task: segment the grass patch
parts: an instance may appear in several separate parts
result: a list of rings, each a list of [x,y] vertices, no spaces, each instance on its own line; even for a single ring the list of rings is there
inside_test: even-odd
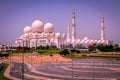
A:
[[[46,55],[56,54],[60,52],[62,50],[37,50],[36,52]]]
[[[0,80],[12,80],[4,76],[4,73],[7,68],[9,64],[5,63],[3,63],[3,67],[0,71]]]
[[[64,57],[69,58],[77,58],[81,59],[88,58],[101,59],[109,59],[116,60],[120,60],[120,55],[117,53],[112,54],[114,53],[108,53],[104,52],[106,53],[81,53],[83,54],[78,53],[64,56]]]
[[[107,59],[111,59],[120,60],[120,57],[118,56],[90,56],[90,58],[96,58]]]
[[[75,58],[79,58],[74,55],[69,54],[71,55],[67,55],[61,56],[67,58],[72,58],[70,59]]]

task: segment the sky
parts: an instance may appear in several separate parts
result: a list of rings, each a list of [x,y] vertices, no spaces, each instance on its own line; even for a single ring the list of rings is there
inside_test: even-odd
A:
[[[20,37],[23,33],[23,29],[27,26],[31,26],[33,21],[37,19],[42,19],[43,23],[46,24],[47,22],[51,22],[54,26],[55,32],[66,33],[67,33],[67,27],[70,22],[71,25],[72,19],[72,10],[75,9],[76,13],[76,28],[77,38],[83,39],[85,37],[89,37],[87,38],[99,40],[100,39],[101,23],[101,18],[102,14],[104,16],[105,24],[105,39],[108,40],[114,40],[112,41],[116,44],[119,44],[120,42],[120,0],[0,0],[0,43],[4,44],[8,44],[10,42],[15,42],[16,38]]]

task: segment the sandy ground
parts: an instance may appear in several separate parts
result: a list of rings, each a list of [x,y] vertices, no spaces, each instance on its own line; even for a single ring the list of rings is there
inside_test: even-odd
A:
[[[37,64],[45,62],[60,62],[71,61],[71,59],[66,58],[62,57],[58,54],[54,54],[52,57],[49,55],[43,55],[35,54],[31,54],[27,53],[29,54],[24,54],[24,58],[24,62],[27,63],[32,63]],[[10,60],[12,62],[22,62],[23,57],[22,59],[22,57],[23,55],[21,54],[17,55],[13,55],[7,58],[1,59],[0,60],[4,62],[8,62],[9,64]]]
[[[29,53],[26,53],[28,54],[24,54],[24,62],[29,63],[35,63],[36,64],[46,62],[60,62],[71,61],[71,59],[66,58],[62,57],[58,54],[54,54],[52,57],[49,55],[40,55],[36,53],[31,53],[33,54]],[[22,54],[17,54],[19,55],[16,54],[15,56],[15,54],[7,58],[0,59],[0,61],[7,62],[9,63],[10,61],[15,62],[22,62]],[[103,55],[112,56],[110,55],[115,56],[120,56],[120,52],[101,52],[97,54],[92,54],[95,55]]]

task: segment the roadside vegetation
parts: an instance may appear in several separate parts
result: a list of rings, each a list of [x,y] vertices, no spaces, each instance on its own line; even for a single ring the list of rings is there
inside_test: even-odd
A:
[[[9,64],[5,63],[3,63],[2,69],[0,71],[0,80],[12,80],[4,76],[4,73],[7,68]]]
[[[92,44],[94,45],[89,45],[88,47],[90,52],[91,51],[95,51],[108,52],[120,52],[120,48],[119,45],[115,44],[115,45],[110,44],[112,45],[108,45],[98,44],[100,45]]]
[[[107,58],[112,59],[110,58],[114,59],[112,58],[116,59],[120,59],[120,49],[119,45],[115,44],[116,45],[108,45],[98,44],[100,45],[95,44],[87,46],[81,45],[83,44],[77,44],[74,48],[72,44],[68,44],[70,45],[60,45],[60,48],[62,49],[60,49],[53,45],[52,46],[46,45],[48,46],[39,46],[35,48],[36,47],[31,48],[27,47],[14,47],[10,50],[6,51],[6,54],[0,54],[0,55],[1,58],[5,57],[6,59],[10,54],[14,54],[25,53],[23,54],[29,53],[36,52],[41,55],[41,54],[43,55],[47,55],[60,54],[62,56],[72,58]]]
[[[83,45],[83,48],[82,45],[77,45],[77,47],[75,46],[77,48],[72,48],[74,47],[67,49],[65,49],[58,53],[61,55],[65,57],[72,58],[94,58],[107,59],[111,59],[120,60],[120,48],[117,44],[113,45],[108,45],[98,44],[100,45],[92,44],[94,45],[89,45],[87,49],[88,49],[88,50],[86,53],[85,51],[83,52],[79,51],[82,49],[86,49]]]
[[[8,53],[2,54],[0,52],[0,57],[1,59],[5,57],[6,58],[8,58],[9,54]]]

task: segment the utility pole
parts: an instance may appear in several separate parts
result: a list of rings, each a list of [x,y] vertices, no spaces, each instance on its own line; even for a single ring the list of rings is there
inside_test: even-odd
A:
[[[24,46],[24,42],[23,40],[23,44],[22,55],[22,72],[21,77],[22,75],[22,80],[24,80],[24,50],[25,52]]]

